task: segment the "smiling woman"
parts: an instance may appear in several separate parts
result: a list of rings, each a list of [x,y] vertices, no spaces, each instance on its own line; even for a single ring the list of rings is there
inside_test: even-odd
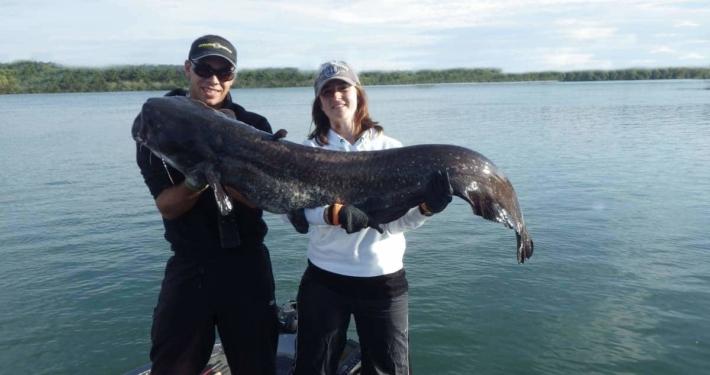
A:
[[[298,293],[299,321],[296,362],[294,371],[295,375],[330,374],[335,372],[345,344],[351,315],[355,318],[363,358],[362,365],[363,373],[409,374],[408,323],[408,287],[403,264],[405,245],[404,232],[419,227],[434,213],[441,212],[451,200],[452,192],[448,179],[443,177],[426,187],[421,202],[419,198],[397,209],[391,220],[381,221],[382,225],[353,200],[341,195],[326,205],[305,209],[305,218],[313,228],[309,231],[308,266],[303,275]],[[385,135],[381,127],[370,117],[365,92],[357,75],[349,65],[341,60],[322,63],[314,82],[315,97],[312,108],[312,119],[316,127],[305,144],[316,148],[344,151],[343,156],[358,151],[376,151],[402,147],[400,142]],[[316,167],[321,169],[329,162],[321,159]],[[356,185],[360,181],[351,178],[348,184]],[[338,163],[340,167],[346,167],[346,163]]]
[[[332,81],[324,86],[319,97],[321,104],[321,109],[330,120],[330,125],[332,129],[352,143],[355,143],[356,137],[362,132],[360,122],[354,121],[358,100],[358,90],[351,84],[341,81]]]

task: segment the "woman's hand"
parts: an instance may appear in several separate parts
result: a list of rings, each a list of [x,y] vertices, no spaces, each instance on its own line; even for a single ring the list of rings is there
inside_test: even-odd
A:
[[[420,212],[426,216],[430,216],[436,213],[443,211],[452,200],[453,190],[450,183],[448,172],[437,171],[432,176],[425,192],[424,202],[419,205]]]
[[[384,232],[378,223],[375,223],[368,214],[355,206],[349,205],[334,204],[329,206],[326,213],[328,217],[327,220],[331,225],[340,225],[349,234],[357,232],[368,227],[376,230],[380,233]]]

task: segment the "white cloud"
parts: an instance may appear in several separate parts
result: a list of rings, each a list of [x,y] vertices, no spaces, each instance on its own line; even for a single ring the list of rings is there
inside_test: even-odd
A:
[[[683,34],[677,33],[655,33],[651,35],[655,38],[659,38],[666,39],[681,37]]]
[[[565,19],[554,22],[559,28],[559,32],[566,37],[573,40],[582,42],[587,41],[598,41],[615,37],[618,29],[615,27],[606,25],[599,22],[574,19]]]
[[[710,47],[710,36],[709,34],[707,39],[689,39],[684,42],[685,45],[696,45]]]
[[[530,6],[530,1],[509,0],[489,1],[451,0],[447,1],[435,0],[412,1],[404,0],[392,0],[384,1],[377,0],[373,1],[359,1],[335,3],[331,1],[316,1],[316,6],[303,7],[301,3],[281,3],[283,11],[300,14],[310,20],[356,25],[365,27],[378,25],[410,28],[447,29],[488,25],[508,22],[508,15],[517,13],[522,9]],[[547,1],[551,3],[557,3],[560,1]]]
[[[574,70],[599,69],[608,69],[612,67],[611,62],[595,58],[595,54],[562,50],[561,51],[549,52],[543,57],[543,61],[552,69],[565,71]]]
[[[676,52],[677,51],[672,48],[667,46],[659,46],[652,49],[651,49],[650,53],[653,54],[675,54]]]
[[[583,41],[588,40],[596,40],[612,38],[616,34],[617,29],[613,27],[583,27],[576,30],[569,30],[569,34],[572,38]]]
[[[698,27],[701,25],[700,24],[693,21],[679,21],[674,24],[674,27],[680,28],[687,27]]]
[[[679,56],[679,59],[682,60],[702,60],[706,59],[706,57],[700,54],[696,53],[687,53],[689,54],[684,54]]]
[[[326,0],[297,1],[267,0],[214,1],[207,3],[172,0],[107,0],[87,3],[71,0],[61,2],[26,0],[0,3],[0,14],[6,16],[0,26],[0,36],[22,35],[22,39],[7,37],[0,39],[0,62],[31,59],[74,65],[178,64],[184,57],[188,45],[196,36],[207,33],[221,34],[234,41],[240,54],[240,66],[249,68],[286,66],[313,69],[326,58],[346,58],[361,69],[410,69],[460,67],[496,67],[508,71],[627,67],[635,61],[663,59],[663,66],[685,63],[681,56],[703,63],[710,55],[710,25],[696,21],[710,18],[710,5],[662,0],[637,0],[630,2],[614,0]],[[26,29],[29,23],[43,26]]]
[[[650,66],[657,65],[657,61],[653,59],[633,59],[628,62],[630,62],[629,66],[632,67]]]

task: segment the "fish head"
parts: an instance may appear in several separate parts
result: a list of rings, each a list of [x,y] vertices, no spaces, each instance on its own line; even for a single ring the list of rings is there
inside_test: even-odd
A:
[[[205,132],[200,126],[210,126],[209,121],[205,120],[214,117],[214,110],[199,102],[185,97],[160,97],[148,99],[134,122],[132,129],[132,135],[135,141],[142,146],[148,148],[156,155],[183,173],[191,170],[207,161],[214,160],[214,137],[206,137],[211,132]]]

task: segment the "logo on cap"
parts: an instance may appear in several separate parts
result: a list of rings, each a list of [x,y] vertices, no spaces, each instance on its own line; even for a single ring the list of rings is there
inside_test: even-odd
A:
[[[198,45],[198,48],[207,48],[218,49],[222,49],[226,51],[231,54],[233,53],[229,48],[217,42],[213,42],[209,43],[203,43]]]
[[[348,67],[340,63],[336,62],[331,62],[325,67],[321,73],[320,78],[321,79],[327,78],[338,75],[340,73],[349,71]]]

